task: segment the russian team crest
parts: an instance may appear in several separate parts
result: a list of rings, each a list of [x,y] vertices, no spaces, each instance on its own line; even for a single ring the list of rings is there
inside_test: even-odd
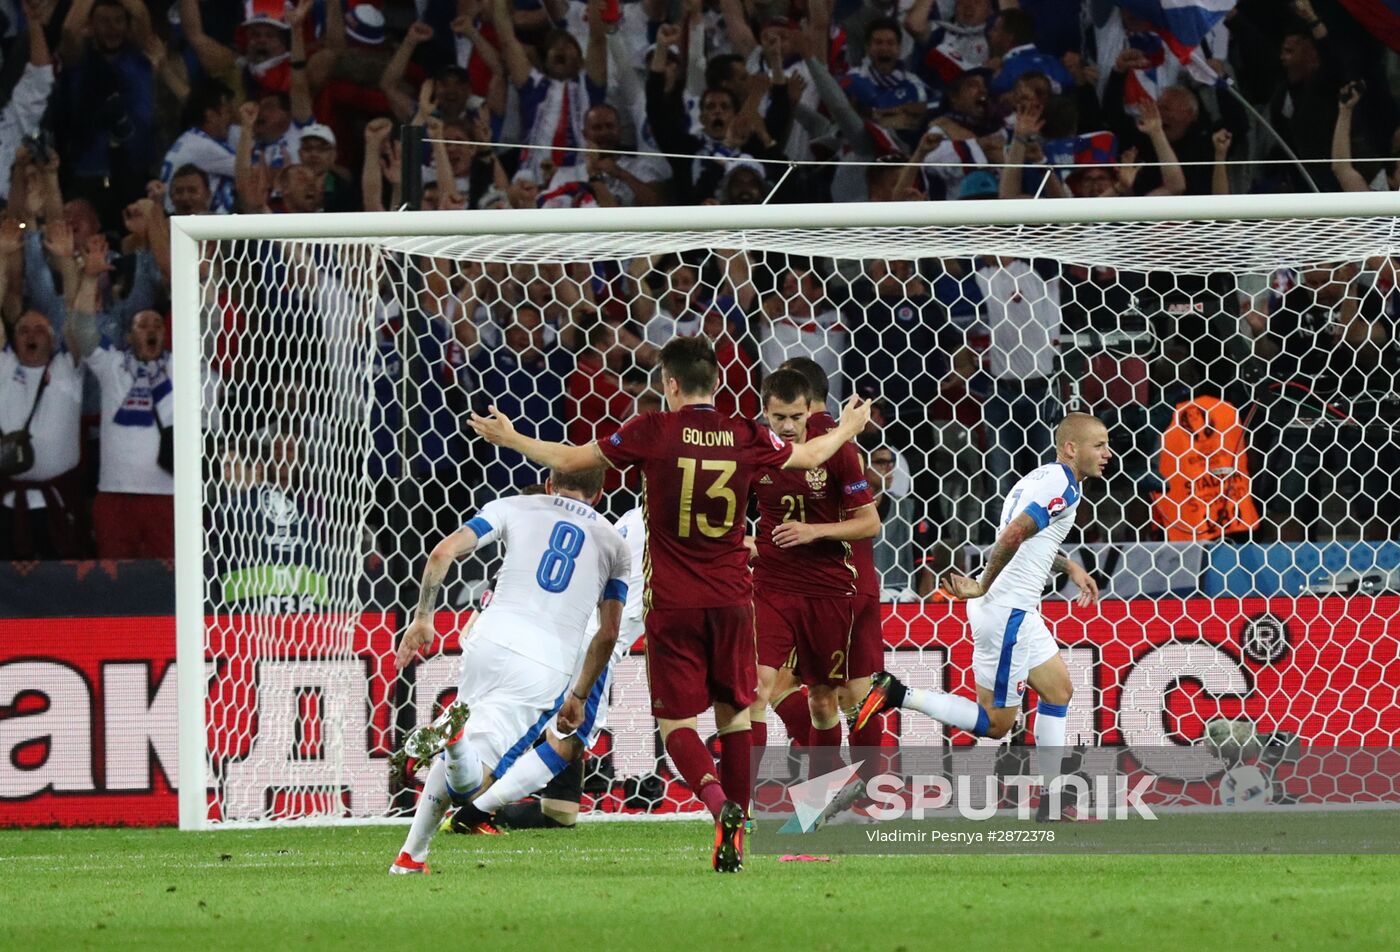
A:
[[[807,470],[805,474],[807,483],[811,491],[818,493],[824,491],[828,480],[828,475],[827,470],[823,467],[816,468]]]

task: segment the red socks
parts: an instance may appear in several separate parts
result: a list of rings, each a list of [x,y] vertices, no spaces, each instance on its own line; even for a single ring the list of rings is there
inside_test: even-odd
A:
[[[807,746],[810,742],[811,724],[807,690],[803,688],[791,692],[772,708],[780,717],[792,741],[800,746]]]
[[[720,760],[720,770],[721,784],[726,798],[740,805],[747,816],[752,796],[752,765],[753,735],[750,728],[723,733],[719,737],[721,753]]]
[[[751,742],[753,750],[761,752],[767,745],[767,727],[766,722],[751,722],[750,732],[752,740]]]
[[[885,716],[881,714],[871,718],[864,727],[850,732],[849,745],[852,750],[852,760],[859,759],[864,761],[859,772],[863,780],[868,780],[886,770],[886,757],[874,755],[875,750],[881,748],[885,731]],[[868,748],[857,756],[856,748]]]
[[[727,796],[716,775],[715,763],[696,731],[691,728],[678,728],[668,735],[665,742],[666,751],[675,767],[697,798],[701,800],[717,819]],[[747,739],[749,732],[743,732]],[[751,741],[745,748],[751,748]],[[747,755],[745,761],[747,773]],[[747,804],[747,799],[740,804]]]

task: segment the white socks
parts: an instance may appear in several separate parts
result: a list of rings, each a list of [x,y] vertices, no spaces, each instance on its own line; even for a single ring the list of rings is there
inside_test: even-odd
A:
[[[942,723],[968,731],[977,736],[985,736],[990,721],[986,712],[975,700],[947,693],[917,688],[908,688],[901,707],[918,711]]]
[[[473,801],[473,805],[485,812],[493,814],[504,806],[521,799],[546,785],[555,776],[569,764],[547,743],[542,743],[521,756],[484,793]]]
[[[1057,705],[1042,701],[1038,702],[1034,733],[1037,751],[1037,761],[1044,789],[1048,789],[1052,781],[1060,775],[1066,739],[1068,704]]]
[[[435,758],[432,764],[417,803],[412,823],[403,848],[417,862],[425,861],[432,836],[436,831],[449,804],[446,779],[447,767],[442,758]]]
[[[479,755],[466,737],[462,736],[445,748],[446,780],[451,795],[455,798],[460,798],[470,795],[480,786],[484,778],[484,769]]]

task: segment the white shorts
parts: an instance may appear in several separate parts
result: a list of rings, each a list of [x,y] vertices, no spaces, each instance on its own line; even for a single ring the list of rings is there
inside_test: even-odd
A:
[[[589,693],[588,698],[584,705],[584,715],[577,730],[562,737],[576,737],[581,740],[586,750],[592,749],[606,725],[609,706],[611,685],[614,662],[610,662]]]
[[[993,707],[1019,707],[1029,672],[1058,654],[1058,646],[1043,619],[1036,611],[987,604],[980,598],[966,603],[974,641],[973,669],[977,687],[993,690]]]
[[[483,636],[479,630],[468,642],[461,657],[462,675],[458,696],[469,705],[470,715],[462,732],[495,776],[500,778],[517,758],[531,749],[547,727],[552,724],[571,684],[571,674],[552,669]]]

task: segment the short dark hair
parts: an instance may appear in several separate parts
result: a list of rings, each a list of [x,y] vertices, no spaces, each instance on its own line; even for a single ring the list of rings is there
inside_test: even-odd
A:
[[[546,493],[546,486],[542,483],[533,483],[520,488],[518,495],[527,496],[542,495]]]
[[[729,80],[734,64],[744,65],[744,58],[735,53],[715,55],[707,63],[705,68],[704,79],[707,88],[715,88],[720,87]]]
[[[580,493],[590,499],[601,492],[604,484],[605,472],[602,467],[568,473],[562,473],[556,470],[550,470],[550,480],[555,490],[564,490]]]
[[[228,86],[217,80],[208,79],[196,86],[192,91],[182,113],[182,123],[187,128],[202,126],[207,112],[219,109],[225,101],[233,98],[234,94]]]
[[[883,30],[893,32],[897,40],[902,40],[903,32],[897,20],[892,17],[883,16],[873,19],[867,26],[864,34],[867,44],[875,33]]]
[[[719,365],[712,345],[703,336],[689,337],[673,337],[660,351],[660,362],[664,377],[676,380],[682,394],[710,396],[718,386]]]
[[[1019,8],[1011,8],[1001,11],[998,15],[1002,28],[1010,35],[1015,45],[1025,45],[1034,41],[1035,27],[1035,22],[1030,14]]]
[[[542,53],[546,52],[556,45],[562,42],[567,42],[582,54],[583,50],[577,38],[565,29],[553,28],[546,32],[540,43],[539,49]]]
[[[704,100],[712,94],[724,96],[730,103],[732,108],[737,112],[740,107],[740,103],[734,93],[726,87],[722,86],[711,86],[702,92],[701,101],[702,105]]]
[[[787,403],[801,400],[804,405],[812,401],[812,388],[806,376],[797,370],[780,368],[767,375],[763,381],[761,392],[763,406],[766,408],[770,401],[774,399]]]
[[[94,0],[90,10],[90,14],[103,7],[115,7],[120,9],[127,15],[128,23],[131,20],[130,13],[125,6],[120,0]]]
[[[779,370],[792,370],[802,375],[807,381],[810,393],[810,399],[815,402],[825,403],[829,395],[829,384],[827,372],[813,358],[800,356],[787,359],[779,366]]]
[[[173,183],[176,179],[192,175],[198,176],[203,182],[206,188],[210,188],[210,181],[207,172],[198,166],[192,163],[186,163],[177,168],[173,173],[170,182]]]

